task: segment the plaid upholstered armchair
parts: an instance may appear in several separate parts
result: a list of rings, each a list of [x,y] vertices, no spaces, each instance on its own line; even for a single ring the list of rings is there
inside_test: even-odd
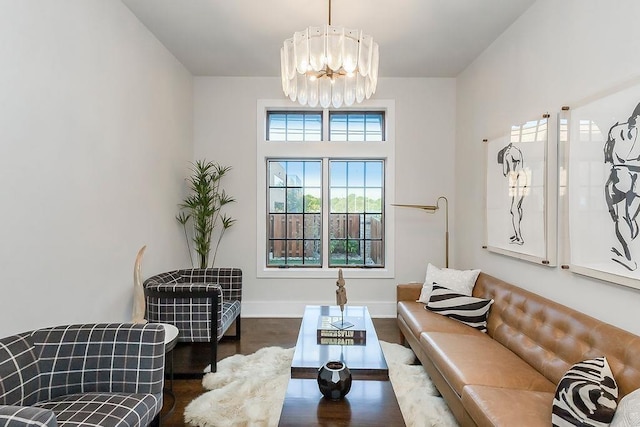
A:
[[[164,329],[161,325],[112,323],[114,324],[88,324],[61,326],[36,330],[0,339],[0,426],[14,427],[23,426],[53,427],[59,425],[67,427],[92,425],[97,426],[136,426],[159,425],[159,414],[162,408],[162,393],[164,377]]]
[[[217,343],[235,321],[235,339],[240,340],[242,283],[242,270],[237,268],[208,268],[204,269],[186,269],[167,272],[149,278],[143,283],[146,300],[147,321],[174,324],[179,330],[179,342],[211,342],[211,372],[216,372],[217,350]]]

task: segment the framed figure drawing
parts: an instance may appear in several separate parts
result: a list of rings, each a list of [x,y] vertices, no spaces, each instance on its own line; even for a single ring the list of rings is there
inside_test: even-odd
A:
[[[569,137],[567,161],[568,177],[567,225],[569,232],[569,266],[571,271],[640,289],[640,243],[638,217],[640,210],[640,141],[637,136],[640,123],[640,85],[634,85],[573,108],[569,111]]]
[[[550,266],[556,266],[557,173],[549,172],[557,169],[557,146],[555,137],[550,139],[550,128],[556,126],[557,120],[550,120],[550,116],[545,114],[542,118],[511,126],[509,134],[486,142],[486,197],[485,201],[486,227],[486,248],[491,251]]]

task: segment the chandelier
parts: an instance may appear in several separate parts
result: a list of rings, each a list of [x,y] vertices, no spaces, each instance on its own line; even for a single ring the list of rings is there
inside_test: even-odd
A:
[[[281,52],[281,75],[283,91],[293,102],[297,101],[304,106],[315,107],[319,104],[323,109],[333,105],[336,109],[343,105],[350,106],[355,102],[359,103],[368,98],[375,92],[377,84],[379,55],[378,44],[374,42],[372,37],[358,30],[331,25],[331,0],[329,0],[328,26],[311,26],[302,31],[295,32],[292,38],[285,40]]]

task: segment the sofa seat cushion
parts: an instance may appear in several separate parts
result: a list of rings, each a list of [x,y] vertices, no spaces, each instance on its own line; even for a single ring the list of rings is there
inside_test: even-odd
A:
[[[491,426],[502,426],[507,427],[525,425],[529,427],[549,427],[551,420],[551,412],[554,393],[538,391],[513,389],[478,385],[468,385],[463,388],[462,399],[463,405],[478,427]]]
[[[426,310],[425,304],[411,301],[399,301],[397,304],[397,314],[399,318],[402,317],[415,337],[419,339],[421,332],[446,332],[451,333],[475,335],[479,334],[484,335],[483,333],[456,320],[447,317],[441,314]]]
[[[465,385],[481,385],[528,390],[540,391],[554,393],[556,386],[512,352],[485,334],[467,335],[438,332],[423,332],[420,337],[420,345],[435,366],[447,380],[456,393],[460,396]]]
[[[51,400],[38,403],[34,406],[50,410],[56,415],[58,426],[62,427],[83,426],[91,425],[96,426],[146,426],[153,420],[154,414],[159,413],[162,406],[162,396],[147,394],[105,393],[80,393],[61,396]]]
[[[235,301],[224,302],[222,305],[222,309],[220,326],[218,329],[218,341],[224,333],[231,325],[240,314],[241,310],[241,305],[240,301],[234,300]]]

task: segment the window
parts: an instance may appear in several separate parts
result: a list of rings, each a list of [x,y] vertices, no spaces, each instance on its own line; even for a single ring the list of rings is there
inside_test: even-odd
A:
[[[317,267],[321,266],[321,203],[322,199],[321,190],[321,160],[268,160],[269,187],[268,192],[268,258],[267,265],[271,267],[279,267],[296,265]]]
[[[384,160],[329,160],[330,180],[329,192],[330,196],[329,231],[329,267],[357,266],[384,267],[383,198],[383,172]]]
[[[267,114],[267,140],[272,141],[322,141],[322,112],[287,112],[269,111]]]
[[[332,141],[383,141],[384,133],[384,112],[330,112],[330,117],[329,124],[330,128],[329,139]]]
[[[350,277],[392,277],[394,261],[392,247],[388,242],[393,242],[393,210],[385,210],[385,200],[392,199],[394,162],[393,135],[393,103],[382,101],[380,107],[366,111],[357,110],[286,110],[287,101],[258,101],[258,129],[257,147],[258,187],[265,190],[257,192],[258,238],[257,261],[258,277],[335,277],[337,268],[350,269]]]
[[[322,141],[323,112],[279,111],[267,111],[267,126],[266,141]],[[330,111],[329,116],[329,141],[384,141],[384,112],[377,111],[373,112],[336,112]]]

